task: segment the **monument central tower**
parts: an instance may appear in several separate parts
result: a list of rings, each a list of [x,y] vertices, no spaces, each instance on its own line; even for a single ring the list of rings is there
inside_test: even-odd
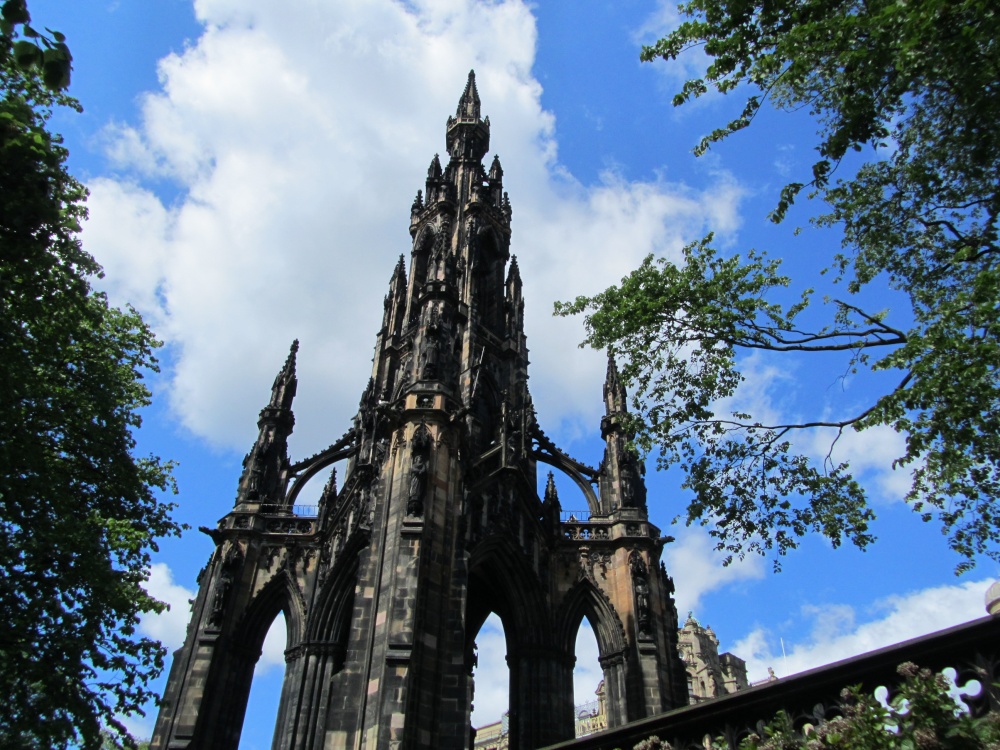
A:
[[[409,274],[402,255],[391,277],[371,375],[353,422],[343,436],[316,456],[293,462],[286,453],[296,386],[296,341],[258,421],[259,437],[245,460],[234,507],[209,533],[217,547],[201,575],[186,642],[175,655],[152,747],[237,750],[255,662],[270,623],[282,611],[287,623],[286,669],[273,748],[469,748],[475,636],[492,611],[504,622],[510,678],[509,746],[526,750],[573,737],[573,673],[576,632],[584,616],[593,624],[604,672],[610,727],[686,704],[685,672],[677,654],[677,622],[672,583],[659,559],[664,540],[648,521],[642,465],[629,450],[621,422],[627,402],[613,362],[609,362],[601,434],[607,445],[599,468],[588,467],[558,450],[537,425],[528,386],[521,278],[510,248],[512,212],[499,159],[483,168],[490,141],[490,118],[482,118],[474,74],[470,74],[455,115],[446,122],[447,166],[435,155],[411,209]],[[564,519],[551,475],[540,498],[536,473],[539,461],[569,474],[587,498],[588,512]],[[332,471],[315,510],[294,504],[304,484],[339,461],[346,463],[340,489]]]

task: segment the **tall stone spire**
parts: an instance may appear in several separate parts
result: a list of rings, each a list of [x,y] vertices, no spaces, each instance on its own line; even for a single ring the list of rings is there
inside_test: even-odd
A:
[[[296,364],[297,352],[299,348],[299,340],[294,339],[284,365],[277,375],[273,383],[271,398],[267,409],[283,410],[290,410],[297,389]]]
[[[405,322],[406,292],[407,283],[404,256],[401,254],[390,281],[389,291],[384,300],[383,331],[390,336],[398,336],[401,332]]]
[[[627,395],[613,356],[609,352],[604,394],[606,413],[601,422],[601,432],[607,444],[602,465],[601,492],[602,510],[609,512],[625,508],[634,508],[646,513],[645,466],[629,445],[632,436],[623,424],[623,417],[628,414]]]
[[[607,417],[617,414],[627,413],[627,394],[619,374],[613,355],[609,351],[606,378],[603,391]]]
[[[479,94],[477,90],[474,71],[470,71],[466,87],[459,101],[455,117],[449,117],[447,124],[447,134],[446,141],[449,154],[454,159],[462,159],[463,161],[479,163],[489,150],[490,127],[489,118],[480,119],[481,110]]]
[[[199,581],[185,645],[175,656],[152,742],[153,750],[237,750],[256,660],[270,622],[283,611],[287,626],[286,668],[273,745],[290,750],[325,748],[468,748],[474,687],[474,640],[491,612],[501,617],[508,644],[510,750],[530,750],[574,737],[573,669],[576,632],[583,617],[593,624],[604,678],[608,726],[616,726],[686,704],[685,672],[676,652],[677,621],[669,578],[659,575],[660,533],[645,514],[641,467],[628,447],[624,392],[612,361],[605,391],[605,460],[597,470],[568,457],[539,428],[530,392],[520,269],[511,254],[511,211],[498,158],[485,170],[490,121],[482,117],[473,73],[446,131],[448,159],[432,159],[424,188],[410,207],[411,251],[393,269],[375,346],[372,374],[348,429],[327,448],[290,463],[287,448],[292,427],[297,341],[274,382],[270,400],[259,417],[259,436],[244,463],[236,505],[209,533],[217,546]],[[539,487],[539,461],[561,471],[584,495],[564,522],[554,477]],[[331,472],[316,506],[297,503],[301,491],[325,472]]]
[[[296,360],[299,343],[296,338],[292,344],[285,362],[273,381],[269,403],[261,410],[258,421],[259,436],[243,462],[244,469],[238,488],[236,503],[238,508],[248,503],[279,503],[284,494],[289,464],[287,452],[287,441],[293,430],[295,421],[291,406],[297,389]]]

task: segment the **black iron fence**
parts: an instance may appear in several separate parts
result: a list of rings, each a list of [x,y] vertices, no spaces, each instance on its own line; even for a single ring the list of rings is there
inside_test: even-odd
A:
[[[635,744],[654,735],[667,742],[676,750],[704,750],[706,738],[723,737],[730,748],[735,749],[743,738],[784,709],[799,729],[807,724],[816,725],[830,717],[839,715],[842,688],[855,685],[873,693],[880,688],[885,688],[890,698],[903,679],[895,670],[900,663],[908,662],[940,672],[949,668],[955,670],[955,684],[965,688],[963,700],[975,716],[1000,709],[995,686],[1000,680],[1000,617],[988,617],[965,624],[699,704],[682,708],[585,737],[552,745],[548,749],[564,748],[578,750],[631,750]]]

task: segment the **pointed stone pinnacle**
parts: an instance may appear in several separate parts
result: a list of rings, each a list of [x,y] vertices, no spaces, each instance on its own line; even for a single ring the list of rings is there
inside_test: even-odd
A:
[[[466,86],[458,105],[456,116],[462,118],[480,119],[480,100],[476,85],[474,70],[470,70]]]

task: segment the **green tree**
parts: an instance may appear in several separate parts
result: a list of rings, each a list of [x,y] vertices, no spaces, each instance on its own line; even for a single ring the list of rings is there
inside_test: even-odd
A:
[[[85,190],[65,169],[67,151],[45,125],[54,106],[79,106],[59,91],[63,80],[48,79],[43,68],[18,52],[17,24],[6,17],[0,36],[0,433],[0,618],[5,624],[0,643],[0,746],[11,748],[101,747],[103,726],[117,742],[135,746],[117,717],[138,712],[153,695],[146,685],[162,670],[164,650],[158,642],[137,636],[138,615],[165,608],[144,590],[156,538],[179,532],[159,494],[172,486],[169,462],[135,456],[134,430],[140,426],[140,409],[149,403],[150,393],[142,382],[143,374],[156,369],[154,335],[134,310],[116,310],[89,282],[102,273],[77,236],[85,216]]]
[[[712,524],[718,547],[732,554],[773,551],[776,561],[810,530],[863,547],[872,541],[867,496],[846,465],[808,457],[796,436],[813,429],[858,430],[887,425],[906,437],[905,451],[893,464],[912,473],[912,487],[906,499],[926,522],[936,517],[951,547],[962,556],[958,571],[969,568],[980,553],[999,560],[1000,425],[1000,250],[996,224],[1000,205],[1000,12],[990,0],[694,0],[680,7],[684,22],[641,55],[644,60],[673,60],[693,49],[702,50],[708,65],[701,77],[686,82],[674,101],[677,106],[712,91],[747,94],[739,115],[700,140],[696,154],[750,126],[767,103],[781,112],[806,109],[815,116],[817,157],[810,174],[782,189],[771,218],[780,223],[802,190],[825,205],[815,224],[842,228],[843,248],[827,265],[842,292],[824,308],[806,287],[793,305],[778,304],[793,282],[764,252],[728,257],[713,249],[711,237],[687,247],[682,267],[650,257],[635,272],[601,294],[556,305],[557,314],[586,313],[587,343],[624,356],[623,374],[635,387],[637,446],[660,451],[660,465],[682,464],[692,496],[686,521]],[[770,425],[718,407],[741,382],[741,355],[756,351],[814,357],[818,368],[831,366],[830,352],[843,352],[850,372],[895,372],[892,385],[859,410],[824,419]],[[866,291],[881,284],[899,292],[908,304],[894,311],[865,309]]]

